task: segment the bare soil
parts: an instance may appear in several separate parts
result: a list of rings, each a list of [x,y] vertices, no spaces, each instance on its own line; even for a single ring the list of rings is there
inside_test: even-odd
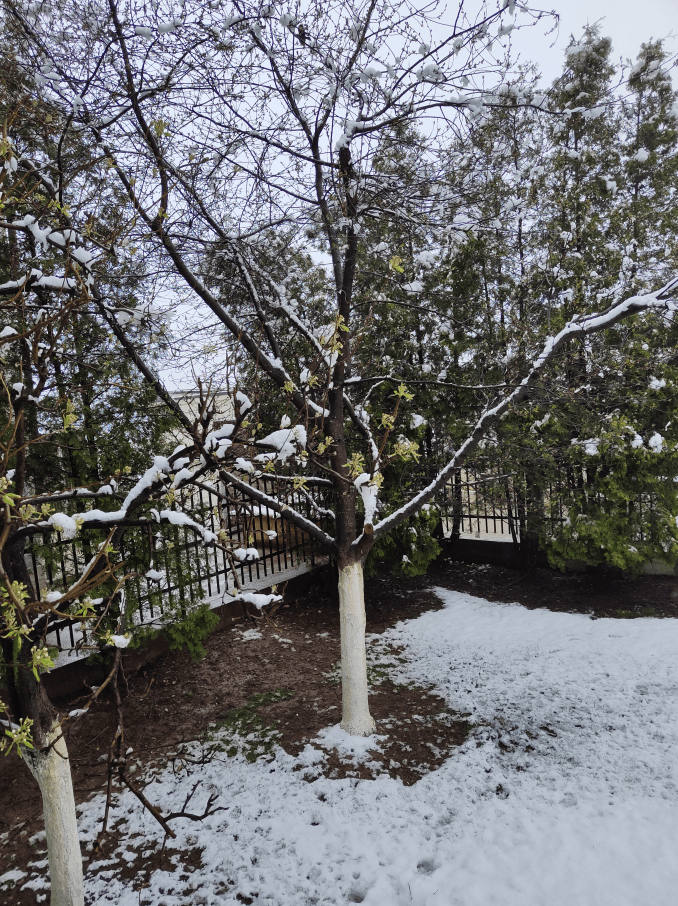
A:
[[[462,591],[497,602],[521,604],[529,609],[544,608],[554,611],[580,613],[596,618],[678,617],[678,576],[641,575],[635,578],[624,576],[617,570],[598,569],[582,573],[562,572],[541,568],[535,568],[526,573],[517,570],[494,566],[467,564],[442,557],[438,559],[423,580],[426,587],[438,585],[449,589]]]
[[[206,643],[207,657],[195,665],[185,652],[169,653],[128,678],[129,691],[125,706],[125,744],[143,764],[173,754],[182,742],[204,737],[210,725],[230,718],[260,694],[288,690],[253,709],[260,721],[278,727],[282,748],[296,756],[319,730],[340,721],[341,692],[336,669],[340,656],[338,607],[322,583],[317,583],[266,619],[252,620],[213,635]],[[431,588],[438,585],[500,602],[589,614],[593,617],[678,616],[678,578],[657,576],[623,579],[612,575],[560,574],[537,568],[526,575],[506,568],[459,563],[442,557],[433,566],[427,576],[413,579],[384,575],[366,583],[367,633],[380,634],[397,622],[442,606]],[[448,759],[469,734],[474,716],[450,712],[444,700],[429,689],[396,684],[380,671],[372,674],[371,709],[379,731],[388,735],[383,754],[361,766],[333,754],[321,770],[328,776],[372,777],[385,772],[410,785]],[[39,790],[25,766],[14,755],[0,760],[0,876],[12,867],[26,871],[28,863],[46,858],[44,843],[28,841],[43,828]],[[112,700],[104,699],[68,729],[67,739],[78,803],[105,788],[108,748],[115,729],[115,709]],[[3,906],[36,904],[36,891],[17,887],[0,893]],[[160,857],[121,866],[123,875],[148,875]],[[200,852],[174,854],[184,871],[193,871],[200,866]],[[79,706],[77,696],[57,703],[63,713]],[[399,652],[393,648],[387,653],[397,660]],[[170,845],[163,858],[172,857]]]

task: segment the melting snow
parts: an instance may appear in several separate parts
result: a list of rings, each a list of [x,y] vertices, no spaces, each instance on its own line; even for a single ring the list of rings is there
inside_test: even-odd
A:
[[[673,906],[678,877],[675,841],[678,831],[678,620],[610,620],[492,603],[460,593],[438,590],[445,608],[397,626],[380,638],[402,648],[406,662],[398,668],[403,680],[433,684],[453,709],[471,713],[475,729],[441,768],[408,787],[389,777],[304,780],[304,767],[321,759],[320,748],[344,743],[337,727],[328,728],[296,758],[277,748],[274,761],[249,763],[240,755],[199,765],[193,778],[166,768],[144,788],[145,795],[166,811],[178,809],[198,776],[202,781],[191,810],[199,813],[212,789],[227,808],[201,823],[174,821],[178,849],[202,848],[199,902],[179,871],[157,871],[141,894],[116,873],[86,874],[87,899],[92,904],[171,906],[192,902],[237,906],[246,896],[271,906],[360,902],[368,906],[634,906]],[[159,847],[161,835],[152,816],[140,808],[131,792],[117,791],[114,808],[142,849]],[[79,822],[84,840],[95,840],[105,800],[101,794],[85,805]],[[240,637],[256,638],[254,629]]]
[[[324,749],[335,749],[342,755],[351,757],[357,761],[371,760],[370,752],[381,751],[379,743],[388,737],[382,735],[374,734],[368,737],[358,737],[349,735],[338,724],[319,731],[316,743]]]

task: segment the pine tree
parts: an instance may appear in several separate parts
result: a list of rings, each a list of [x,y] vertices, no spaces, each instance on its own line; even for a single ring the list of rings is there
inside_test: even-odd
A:
[[[675,170],[675,120],[669,115],[675,100],[668,76],[661,70],[661,47],[644,48],[629,80],[629,97],[622,106],[611,93],[610,44],[589,28],[580,42],[570,42],[564,75],[554,84],[556,100],[570,114],[550,131],[540,194],[529,213],[532,220],[530,294],[537,319],[532,325],[531,340],[572,318],[657,284],[675,260],[675,230],[666,225],[673,202],[671,177]],[[502,437],[524,452],[518,463],[536,486],[543,517],[537,529],[553,563],[562,567],[571,559],[635,569],[654,557],[675,558],[676,499],[667,477],[676,473],[669,447],[673,415],[669,350],[675,339],[657,319],[647,318],[614,329],[571,348],[551,386],[533,398],[532,410],[505,422]],[[658,248],[660,240],[668,250],[665,269]],[[646,146],[659,149],[652,162]]]

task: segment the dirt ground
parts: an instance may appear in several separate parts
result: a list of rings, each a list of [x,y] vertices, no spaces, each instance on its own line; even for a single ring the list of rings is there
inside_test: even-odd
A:
[[[279,744],[291,754],[298,754],[320,729],[340,721],[341,691],[336,670],[340,655],[338,609],[322,583],[316,583],[295,600],[289,600],[269,619],[245,622],[212,636],[206,643],[207,657],[195,665],[185,652],[169,653],[128,678],[129,692],[125,706],[125,744],[142,764],[173,755],[182,742],[205,737],[210,725],[218,722],[242,728],[257,725],[277,727]],[[590,614],[592,618],[645,616],[678,617],[678,578],[646,575],[637,579],[557,573],[537,568],[526,574],[500,567],[470,565],[440,558],[426,576],[414,579],[385,575],[366,583],[367,633],[379,634],[396,623],[441,606],[431,587],[440,586],[501,602]],[[443,699],[424,688],[394,685],[385,668],[371,667],[371,709],[379,731],[389,734],[382,759],[361,767],[332,755],[323,769],[326,775],[371,777],[386,772],[409,785],[438,766],[464,741],[474,721],[472,713],[451,713]],[[0,760],[0,874],[46,858],[44,843],[28,841],[43,828],[38,789],[25,766],[14,755]],[[115,711],[112,700],[105,698],[67,732],[77,802],[105,788],[107,751],[114,731]],[[16,888],[0,893],[2,906],[22,906],[38,902],[35,891]],[[199,866],[199,853],[183,853],[186,871]],[[78,697],[56,703],[64,713],[78,706]],[[388,648],[381,653],[397,664],[398,650]],[[136,871],[135,865],[126,865],[125,873]]]
[[[521,604],[529,609],[546,608],[555,611],[589,614],[594,618],[630,618],[646,616],[663,617],[678,617],[678,577],[642,575],[636,578],[623,577],[617,570],[599,570],[588,573],[562,573],[551,569],[535,568],[525,574],[519,570],[483,565],[467,564],[439,558],[423,579],[424,588],[439,585],[445,588],[467,592],[497,602]],[[412,580],[421,583],[422,579]]]

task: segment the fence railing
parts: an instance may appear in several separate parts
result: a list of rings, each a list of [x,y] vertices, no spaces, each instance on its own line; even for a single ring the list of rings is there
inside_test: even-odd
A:
[[[577,473],[564,473],[556,480],[517,472],[488,474],[472,468],[459,471],[435,500],[440,511],[445,537],[471,536],[499,541],[513,541],[517,546],[529,531],[548,545],[577,512],[587,518],[599,518],[601,514],[613,514],[628,518],[633,527],[628,538],[632,542],[646,542],[656,534],[662,511],[656,495],[641,489],[626,500],[609,500],[583,468]]]
[[[594,514],[609,513],[628,517],[635,526],[629,540],[642,542],[650,539],[661,517],[661,507],[656,496],[649,491],[639,490],[626,501],[610,500],[601,492],[595,473],[587,473],[586,468],[564,470],[552,477],[526,472],[518,472],[484,465],[482,460],[479,465],[472,465],[459,469],[434,499],[440,513],[444,537],[472,537],[489,540],[511,542],[518,546],[529,531],[548,543],[558,535],[575,511]],[[421,474],[407,476],[412,489],[425,486],[434,476],[422,470]],[[673,480],[667,477],[666,482],[675,488]]]
[[[437,497],[436,502],[441,514],[442,527],[445,537],[470,535],[477,536],[491,536],[497,540],[512,540],[517,543],[520,537],[520,525],[519,520],[520,502],[513,474],[481,475],[473,470],[460,469]]]
[[[162,622],[170,613],[182,615],[203,601],[214,604],[239,590],[275,584],[291,572],[304,572],[327,560],[309,536],[233,489],[206,484],[183,493],[181,509],[229,543],[224,546],[206,546],[198,535],[181,525],[132,527],[127,530],[120,551],[130,577],[125,584],[124,605],[134,624],[144,626]],[[564,482],[542,482],[536,493],[525,475],[501,470],[489,474],[471,466],[458,471],[433,501],[440,512],[443,535],[447,537],[473,537],[520,544],[527,531],[537,526],[542,538],[552,538],[568,517],[568,503],[574,490],[589,494],[589,504],[602,506],[606,502],[594,488],[586,489],[586,474],[576,476],[577,487]],[[96,543],[79,537],[67,542],[51,531],[34,537],[26,549],[26,559],[38,598],[45,589],[65,591],[93,556]],[[313,520],[320,509],[332,508],[332,490],[318,485],[309,492],[264,475],[251,481],[269,496],[279,499],[283,487],[286,503]],[[83,639],[82,628],[67,620],[50,624],[49,641],[61,648],[75,648]],[[639,494],[632,503],[642,520],[652,516],[655,503],[649,494]],[[116,504],[109,498],[88,498],[94,506],[113,508]],[[410,477],[410,487],[427,484],[429,478],[423,473]],[[154,578],[147,575],[149,561],[153,563]],[[81,511],[89,504],[77,501]]]
[[[217,536],[221,532],[226,545],[205,545],[201,538],[188,528],[178,525],[133,526],[127,529],[119,553],[129,577],[124,586],[124,606],[134,625],[145,626],[161,622],[170,613],[184,614],[202,602],[218,603],[230,593],[273,584],[291,572],[309,569],[326,560],[310,537],[266,508],[259,506],[231,487],[226,495],[219,486],[205,485],[183,493],[181,509]],[[47,591],[63,592],[70,587],[94,555],[97,542],[78,537],[64,541],[57,532],[47,531],[33,536],[25,551],[27,565],[38,599]],[[69,619],[50,623],[48,642],[60,648],[76,648],[84,639],[82,627]],[[315,500],[301,490],[290,486],[284,489],[287,504],[308,517],[313,517],[314,505],[329,506],[328,492],[315,492]],[[262,476],[251,482],[271,497],[280,495],[277,479]],[[111,497],[86,498],[94,507],[111,506]],[[152,577],[147,576],[149,563],[153,564]],[[78,503],[81,513],[85,505],[81,499]],[[110,616],[119,616],[119,609]]]

